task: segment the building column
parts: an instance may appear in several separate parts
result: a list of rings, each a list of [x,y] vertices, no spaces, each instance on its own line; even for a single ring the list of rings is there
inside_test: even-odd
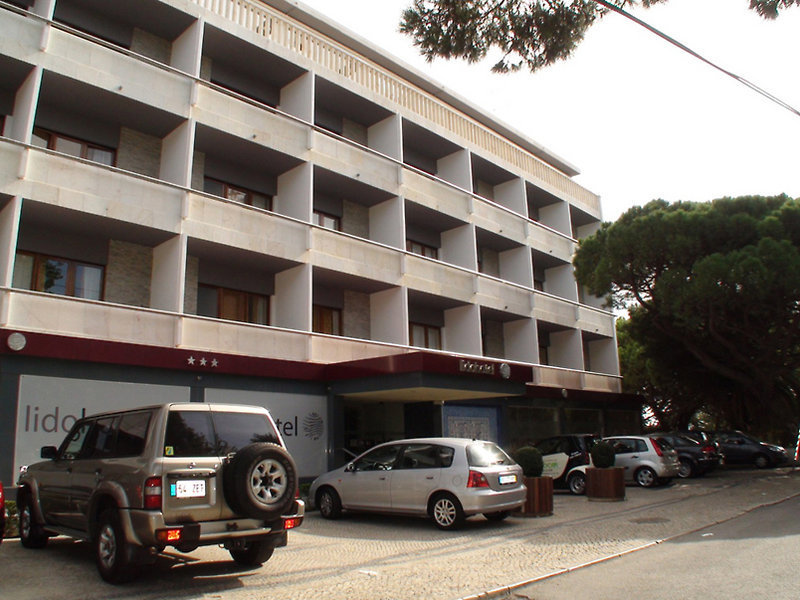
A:
[[[153,249],[153,263],[151,281],[150,304],[151,308],[178,313],[182,313],[185,287],[187,252],[187,236],[182,234],[174,237],[161,244]]]

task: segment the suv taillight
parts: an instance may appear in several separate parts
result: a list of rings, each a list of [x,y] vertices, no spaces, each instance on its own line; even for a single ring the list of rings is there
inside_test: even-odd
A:
[[[468,488],[488,488],[489,486],[488,480],[486,479],[485,475],[477,471],[471,470],[470,469],[467,485]]]
[[[161,510],[162,506],[162,481],[161,477],[150,477],[145,482],[143,493],[143,504],[145,509]]]

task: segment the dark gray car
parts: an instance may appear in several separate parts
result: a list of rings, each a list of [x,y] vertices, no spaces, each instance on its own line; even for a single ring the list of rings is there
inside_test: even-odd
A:
[[[762,468],[775,467],[789,461],[789,455],[785,448],[757,440],[740,431],[722,431],[715,434],[714,439],[719,444],[724,455],[725,464],[747,464]]]

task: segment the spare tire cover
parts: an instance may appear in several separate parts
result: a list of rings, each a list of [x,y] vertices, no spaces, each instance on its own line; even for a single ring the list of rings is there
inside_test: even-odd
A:
[[[290,508],[294,500],[297,487],[297,476],[295,463],[287,451],[279,445],[270,443],[254,443],[239,450],[224,467],[223,476],[223,488],[226,502],[234,512],[253,518],[267,520],[279,517]]]

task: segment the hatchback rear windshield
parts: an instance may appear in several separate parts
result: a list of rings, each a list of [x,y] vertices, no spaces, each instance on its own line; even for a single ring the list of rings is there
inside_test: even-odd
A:
[[[254,413],[191,411],[172,410],[169,415],[165,440],[164,455],[180,457],[196,456],[200,457],[223,456],[237,451],[252,443],[260,442],[279,443],[278,436],[265,415]]]
[[[512,465],[516,463],[499,447],[495,444],[490,442],[476,442],[467,446],[467,457],[469,466],[478,467],[487,467],[497,465]]]

